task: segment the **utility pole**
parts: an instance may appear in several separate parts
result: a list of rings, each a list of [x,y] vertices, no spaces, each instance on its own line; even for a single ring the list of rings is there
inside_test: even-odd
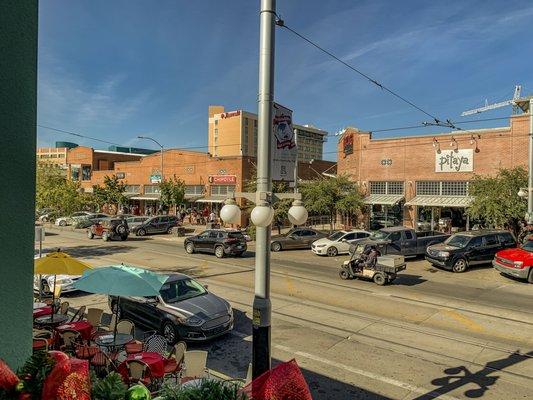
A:
[[[529,101],[529,171],[527,189],[527,222],[529,225],[533,225],[533,97]]]
[[[275,14],[275,0],[261,0],[260,25],[259,74],[258,109],[258,139],[257,162],[257,193],[268,193],[272,192],[271,171],[271,137],[273,128],[272,112],[273,114],[274,82]],[[270,225],[256,228],[255,281],[255,293],[253,303],[252,370],[253,378],[257,377],[271,368],[271,312],[270,289],[270,240],[271,232]],[[271,199],[260,199],[269,204]]]

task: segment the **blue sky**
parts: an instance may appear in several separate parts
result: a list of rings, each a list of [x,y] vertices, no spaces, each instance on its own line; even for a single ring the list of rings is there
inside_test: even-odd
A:
[[[146,1],[91,1],[52,0],[40,2],[38,124],[84,134],[129,146],[150,147],[150,143],[135,139],[139,135],[152,135],[166,147],[201,146],[207,143],[207,107],[211,104],[224,105],[227,110],[240,109],[256,112],[258,61],[258,0]],[[277,10],[287,24],[438,117],[455,121],[509,116],[510,107],[472,117],[459,117],[462,110],[513,97],[514,84],[522,84],[525,94],[533,94],[533,42],[531,38],[533,3],[513,0],[487,1],[407,1],[278,0]],[[276,32],[276,67],[275,100],[294,110],[294,122],[312,124],[332,133],[348,126],[372,130],[421,124],[429,118],[387,94],[286,31],[278,28]],[[38,128],[38,145],[50,146],[57,140],[67,140],[104,149],[104,144]],[[331,137],[325,147],[325,158],[335,160],[335,140]],[[507,125],[507,120],[464,125],[468,128]],[[393,135],[432,133],[439,130],[420,129],[388,133]],[[374,137],[385,137],[387,133],[376,133]]]

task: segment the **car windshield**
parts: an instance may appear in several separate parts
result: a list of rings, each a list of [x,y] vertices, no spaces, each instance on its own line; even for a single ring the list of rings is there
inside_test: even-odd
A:
[[[533,240],[528,240],[522,247],[522,249],[529,252],[533,252]]]
[[[162,298],[165,303],[174,303],[199,296],[207,293],[206,289],[201,284],[194,280],[190,278],[186,278],[164,284],[160,290],[160,294]]]
[[[379,230],[372,233],[369,238],[373,240],[382,240],[387,238],[389,234],[390,233],[380,230]]]
[[[240,232],[228,232],[228,238],[243,239],[244,239],[244,237],[242,233]]]
[[[468,243],[470,241],[470,237],[469,236],[461,235],[454,235],[443,241],[446,245],[460,248],[464,248]]]
[[[334,233],[327,238],[334,241],[335,241],[342,237],[345,234],[342,232],[336,232]]]

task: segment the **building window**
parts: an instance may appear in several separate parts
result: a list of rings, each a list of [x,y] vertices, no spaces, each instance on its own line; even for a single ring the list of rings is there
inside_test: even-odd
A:
[[[214,122],[215,126],[219,125],[218,124],[218,119],[215,119]]]
[[[258,121],[256,120],[254,120],[254,125],[253,123],[255,129],[256,127],[257,129],[258,123]]]
[[[245,126],[247,130],[248,128],[249,122],[248,118],[245,118],[244,120],[245,122]]]
[[[419,195],[447,196],[468,196],[468,182],[464,181],[417,181],[416,184],[416,194]]]
[[[71,179],[74,181],[79,181],[80,175],[80,167],[71,166]]]
[[[190,196],[198,195],[198,196],[203,194],[204,188],[204,186],[202,185],[187,185],[185,188],[185,195],[192,195]]]
[[[214,131],[214,137],[217,138],[218,136],[218,128],[215,128]]]
[[[229,194],[231,194],[235,192],[235,185],[213,185],[215,186],[211,186],[211,195],[214,196],[225,196]]]
[[[377,194],[400,195],[404,195],[404,181],[389,181],[391,182],[384,181],[370,181],[370,194]]]
[[[125,188],[125,193],[134,194],[140,193],[140,185],[126,185]]]
[[[144,188],[144,194],[158,194],[160,193],[160,189],[159,185],[145,185]]]
[[[91,180],[91,166],[82,166],[82,179],[83,181],[87,181]]]

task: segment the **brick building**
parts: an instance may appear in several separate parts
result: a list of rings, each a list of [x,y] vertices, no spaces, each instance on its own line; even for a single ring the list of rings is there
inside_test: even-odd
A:
[[[208,113],[209,120],[208,131],[208,152],[214,156],[249,156],[253,157],[257,156],[257,151],[258,119],[257,115],[243,110],[238,110],[226,112],[223,106],[209,106]],[[312,160],[322,160],[323,152],[323,144],[327,138],[327,132],[309,125],[304,125],[292,124],[296,132],[298,143],[298,160],[304,162],[308,162]]]
[[[510,116],[509,126],[498,128],[451,132],[447,134],[411,136],[381,139],[375,139],[370,132],[363,132],[353,128],[346,128],[338,143],[338,173],[348,175],[359,184],[366,196],[365,201],[369,207],[370,226],[374,228],[389,225],[402,225],[423,229],[435,226],[439,218],[447,218],[456,229],[468,229],[470,222],[465,212],[471,200],[468,191],[468,186],[474,175],[495,175],[499,168],[528,167],[528,137],[530,126],[530,114]]]

